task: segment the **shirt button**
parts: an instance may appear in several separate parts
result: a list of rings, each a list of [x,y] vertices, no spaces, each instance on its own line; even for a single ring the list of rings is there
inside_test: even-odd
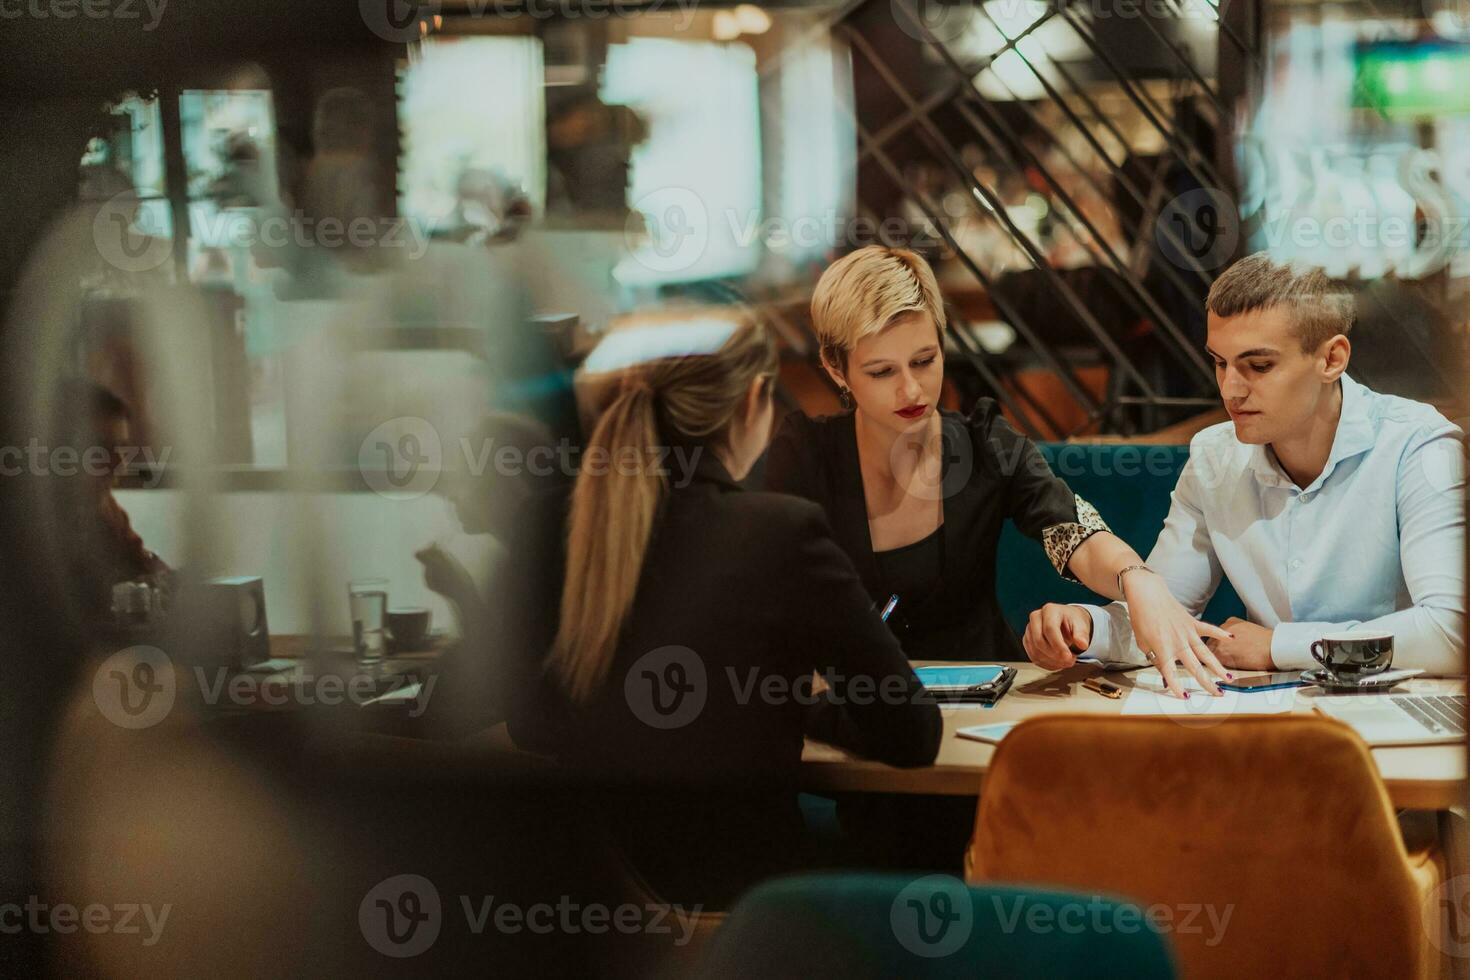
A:
[[[1295,559],[1290,562],[1290,567],[1293,569],[1299,569],[1303,563],[1301,559]]]

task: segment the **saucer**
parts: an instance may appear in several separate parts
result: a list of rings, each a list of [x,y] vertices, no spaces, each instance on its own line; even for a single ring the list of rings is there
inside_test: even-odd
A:
[[[1379,674],[1369,676],[1359,681],[1352,681],[1331,675],[1323,668],[1319,667],[1302,672],[1301,679],[1304,683],[1315,685],[1326,691],[1341,692],[1360,692],[1386,690],[1404,681],[1425,673],[1422,669],[1412,668],[1385,671]]]

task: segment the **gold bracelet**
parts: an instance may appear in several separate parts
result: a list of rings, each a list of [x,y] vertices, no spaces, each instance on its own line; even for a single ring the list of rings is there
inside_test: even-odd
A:
[[[1122,569],[1117,573],[1116,580],[1117,588],[1120,596],[1124,596],[1123,581],[1124,576],[1129,572],[1137,570],[1153,571],[1147,565],[1143,564],[1133,564]]]

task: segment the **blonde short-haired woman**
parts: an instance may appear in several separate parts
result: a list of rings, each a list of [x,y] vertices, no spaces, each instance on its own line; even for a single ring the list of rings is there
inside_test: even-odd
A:
[[[598,414],[567,509],[553,500],[521,523],[532,541],[551,527],[552,561],[522,564],[523,599],[511,604],[543,632],[526,645],[551,652],[527,702],[512,710],[511,735],[523,746],[553,753],[606,788],[588,808],[609,823],[639,869],[669,901],[721,903],[758,878],[799,864],[801,825],[794,780],[807,733],[895,765],[927,765],[936,755],[943,727],[937,706],[926,696],[895,639],[875,615],[851,562],[832,539],[820,507],[785,495],[744,491],[738,483],[767,448],[776,360],[773,342],[763,324],[721,308],[627,320],[613,329],[584,364],[584,390],[597,391]],[[835,697],[813,698],[813,673],[829,678]],[[872,685],[883,697],[842,697],[847,684]]]
[[[1059,574],[1111,599],[1127,599],[1141,649],[1152,651],[1173,693],[1183,695],[1173,664],[1176,656],[1210,694],[1218,693],[1214,679],[1228,676],[1201,637],[1229,635],[1190,616],[1129,546],[1110,532],[1097,511],[1054,475],[1034,444],[1006,422],[993,399],[981,398],[968,417],[938,408],[943,380],[945,313],[933,272],[923,258],[907,250],[870,245],[835,262],[821,275],[810,306],[824,365],[851,410],[820,420],[793,413],[771,445],[766,487],[821,503],[874,602],[900,596],[891,623],[909,656],[916,659],[1026,659],[1022,647],[1001,616],[995,593],[997,542],[1005,519],[1041,543]],[[1034,612],[1030,630],[1064,630],[1066,620],[1041,621]],[[1090,637],[1059,636],[1056,641],[1084,650]]]

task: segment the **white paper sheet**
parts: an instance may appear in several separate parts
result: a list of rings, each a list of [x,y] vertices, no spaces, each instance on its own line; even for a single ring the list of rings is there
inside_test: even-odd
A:
[[[1121,711],[1123,715],[1156,715],[1190,718],[1223,719],[1234,716],[1288,713],[1295,707],[1297,687],[1248,692],[1225,691],[1217,698],[1207,694],[1194,678],[1181,670],[1179,680],[1184,691],[1191,695],[1188,699],[1178,699],[1166,693],[1163,681],[1156,668],[1150,668],[1131,675],[1136,686],[1127,695]]]

